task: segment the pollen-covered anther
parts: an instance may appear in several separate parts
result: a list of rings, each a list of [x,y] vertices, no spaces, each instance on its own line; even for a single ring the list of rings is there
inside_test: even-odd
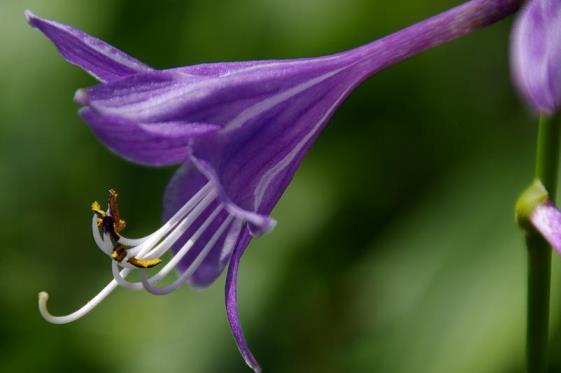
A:
[[[107,215],[106,212],[101,209],[101,205],[96,201],[94,201],[91,205],[91,211],[97,215],[97,226],[100,227],[102,226],[103,222],[103,217],[104,219]]]
[[[113,250],[111,254],[112,259],[120,263],[121,262],[124,260],[127,254],[126,249],[125,247],[121,245],[117,245]]]
[[[109,209],[110,213],[113,218],[114,222],[114,229],[117,234],[126,228],[126,222],[123,220],[121,218],[117,202],[118,194],[114,189],[109,189]]]
[[[147,269],[152,268],[156,266],[162,262],[163,261],[159,258],[151,259],[143,259],[135,257],[131,257],[126,261],[130,264],[138,268]]]
[[[103,211],[99,202],[95,201],[91,204],[91,209],[97,217],[97,226],[105,233],[109,234],[114,241],[118,241],[120,237],[120,232],[126,228],[126,222],[121,218],[117,201],[118,193],[113,189],[109,190],[108,206],[107,210]]]

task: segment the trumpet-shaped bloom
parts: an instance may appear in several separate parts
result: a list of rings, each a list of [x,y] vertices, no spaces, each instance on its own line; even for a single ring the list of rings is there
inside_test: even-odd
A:
[[[76,91],[75,101],[82,106],[80,114],[96,136],[112,151],[129,161],[152,166],[182,164],[166,189],[164,200],[164,225],[146,237],[133,239],[122,235],[125,224],[118,211],[116,193],[111,191],[107,210],[97,203],[92,204],[92,230],[94,239],[101,251],[112,258],[114,280],[84,307],[67,316],[51,316],[46,307],[47,293],[40,294],[40,310],[46,319],[55,323],[66,323],[81,317],[94,307],[118,285],[133,289],[145,289],[154,294],[167,294],[186,282],[197,287],[209,286],[229,264],[226,282],[226,306],[228,319],[240,351],[248,365],[256,371],[261,370],[245,342],[238,315],[236,280],[241,256],[252,238],[269,231],[276,223],[269,215],[295,173],[304,156],[340,104],[360,82],[378,71],[418,53],[501,19],[518,9],[520,0],[474,0],[465,4],[369,44],[349,51],[319,58],[206,64],[165,70],[156,70],[101,41],[69,26],[40,18],[26,11],[27,22],[47,35],[67,61],[80,67],[99,80],[101,84]],[[179,276],[170,284],[162,287],[157,284],[176,268]],[[141,281],[131,283],[125,277],[136,268],[141,270]],[[170,249],[175,254],[164,265],[160,258]],[[150,277],[145,269],[157,266],[160,270]]]
[[[557,0],[529,0],[517,18],[512,35],[511,62],[514,81],[521,94],[535,112],[543,114],[553,114],[558,110],[561,104],[561,2]]]

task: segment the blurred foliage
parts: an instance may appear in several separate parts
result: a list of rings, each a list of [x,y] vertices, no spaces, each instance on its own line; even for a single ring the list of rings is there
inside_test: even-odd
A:
[[[266,372],[412,372],[449,373],[522,372],[523,359],[525,284],[525,256],[521,235],[513,224],[513,201],[532,176],[535,123],[514,94],[508,73],[509,20],[398,65],[366,81],[343,105],[309,155],[273,215],[281,222],[273,233],[253,242],[243,261],[240,279],[240,308],[249,341]],[[103,198],[108,187],[119,189],[131,236],[145,234],[160,224],[161,194],[174,169],[147,169],[119,160],[98,143],[77,115],[71,96],[77,88],[95,84],[92,78],[64,62],[45,38],[25,25],[23,10],[28,8],[40,15],[68,23],[104,39],[153,66],[162,68],[211,61],[281,58],[327,54],[362,44],[459,3],[451,0],[400,0],[389,2],[362,0],[214,0],[168,1],[112,0],[79,1],[1,0],[0,5],[0,115],[0,232],[2,253],[0,257],[0,359],[2,372],[191,372],[247,372],[230,335],[223,306],[223,277],[205,292],[185,288],[165,297],[119,290],[82,321],[60,327],[41,320],[36,307],[38,290],[51,292],[50,310],[58,314],[68,312],[95,294],[111,277],[108,260],[95,249],[90,234],[89,202]],[[561,372],[560,277],[560,257],[554,256],[552,372]]]

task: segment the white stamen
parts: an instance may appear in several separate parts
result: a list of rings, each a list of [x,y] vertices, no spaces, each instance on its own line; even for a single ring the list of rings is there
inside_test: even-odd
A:
[[[149,251],[153,251],[154,247],[152,247],[164,238],[170,231],[175,230],[176,226],[180,221],[172,218],[159,229],[148,239],[141,244],[137,246],[127,250],[128,256],[144,257]],[[185,206],[189,207],[188,212],[183,218],[184,220],[179,223],[181,234],[195,221],[204,210],[216,197],[216,192],[211,190],[200,202],[196,201],[192,203],[193,199],[186,203]],[[180,236],[174,236],[176,241]],[[169,240],[165,243],[169,245]]]
[[[225,239],[224,245],[221,251],[220,257],[220,261],[224,261],[227,257],[228,258],[237,242],[238,238],[243,226],[243,220],[237,219],[232,226]]]
[[[120,286],[130,289],[136,290],[136,288],[131,286],[132,285],[136,283],[132,282],[126,281],[120,270],[119,263],[113,260],[111,264],[112,266],[112,272],[114,279],[115,282]],[[132,266],[126,268],[127,270],[132,271],[133,267]]]
[[[153,283],[163,278],[176,267],[176,266],[183,258],[193,246],[214,219],[222,209],[219,205],[195,233],[172,258],[162,269],[159,273],[153,276]],[[229,216],[226,220],[230,220]]]
[[[133,239],[125,237],[121,235],[118,241],[121,244],[128,247],[133,247],[137,246],[141,244],[152,237],[153,236],[158,232],[156,231],[144,237],[140,238]]]
[[[97,220],[98,218],[96,214],[94,214],[92,220],[92,231],[95,243],[100,249],[100,250],[106,254],[111,254],[112,249],[110,240],[108,243],[104,238],[102,238],[99,227],[97,225]]]
[[[151,259],[160,257],[180,238],[200,215],[203,211],[203,207],[205,208],[208,206],[204,206],[198,211],[193,210],[193,217],[187,218],[181,223],[157,246],[143,257],[143,259]],[[219,204],[203,224],[196,232],[190,240],[196,240],[202,231],[207,227],[210,222],[223,207]]]
[[[160,233],[171,226],[172,227],[184,218],[203,198],[207,197],[211,190],[211,183],[207,182],[198,192],[192,196],[190,200],[177,211],[162,227],[155,232],[147,236],[140,238],[136,239],[132,239],[121,236],[119,240],[120,244],[130,247],[134,247],[141,244],[155,235]]]
[[[144,275],[142,279],[142,283],[147,291],[155,295],[163,295],[172,292],[178,288],[197,270],[204,259],[205,259],[216,242],[222,235],[225,230],[231,222],[233,218],[232,216],[228,216],[204,247],[187,269],[172,283],[166,286],[160,288],[153,286],[151,279],[147,279]]]
[[[166,276],[188,252],[202,234],[208,227],[222,209],[222,207],[218,205],[214,210],[207,218],[204,222],[183,246],[175,256],[156,274],[153,276],[152,284]],[[143,287],[141,282],[132,282],[126,281],[121,275],[120,277],[119,268],[117,262],[113,261],[112,270],[115,279],[120,286],[135,290],[141,290]],[[168,246],[166,250],[170,250],[171,246]],[[126,264],[128,269],[131,264]],[[147,259],[147,256],[140,258]]]
[[[63,316],[54,316],[50,314],[47,307],[47,303],[49,296],[47,292],[40,292],[38,302],[40,314],[47,321],[54,324],[66,324],[77,320],[89,313],[92,310],[114,290],[117,286],[117,281],[112,280],[94,297],[79,309],[70,314]],[[124,278],[130,273],[130,269],[125,269],[119,274]]]

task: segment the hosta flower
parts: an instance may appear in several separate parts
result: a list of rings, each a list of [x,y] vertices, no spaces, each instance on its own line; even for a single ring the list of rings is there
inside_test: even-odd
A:
[[[236,342],[247,364],[258,372],[259,367],[246,344],[238,316],[236,286],[240,258],[251,239],[270,230],[276,224],[269,215],[290,181],[304,156],[344,98],[364,79],[380,70],[416,54],[498,20],[518,9],[520,0],[475,0],[364,46],[345,52],[319,58],[206,64],[165,70],[156,70],[99,40],[71,27],[26,13],[29,23],[42,32],[53,42],[65,59],[93,75],[102,83],[76,92],[75,99],[81,106],[80,115],[90,126],[95,135],[113,152],[133,162],[155,166],[182,164],[166,189],[164,200],[164,225],[146,237],[133,239],[122,235],[126,224],[119,214],[116,193],[111,190],[107,209],[96,203],[92,204],[92,232],[97,246],[112,259],[114,280],[83,308],[67,316],[51,316],[46,307],[47,293],[40,294],[40,309],[46,319],[57,324],[75,320],[90,311],[118,285],[133,289],[144,289],[155,294],[165,294],[186,283],[199,287],[209,286],[229,264],[226,282],[226,304],[227,314]],[[177,269],[177,277],[170,285],[160,286],[159,281]],[[141,281],[130,282],[125,277],[133,270],[141,271]],[[162,255],[170,250],[175,254],[165,263],[161,263]],[[157,272],[149,276],[151,266]]]
[[[558,110],[561,103],[561,1],[555,0],[529,0],[518,16],[513,30],[512,39],[511,62],[514,80],[522,95],[535,112],[543,114],[553,114]]]

